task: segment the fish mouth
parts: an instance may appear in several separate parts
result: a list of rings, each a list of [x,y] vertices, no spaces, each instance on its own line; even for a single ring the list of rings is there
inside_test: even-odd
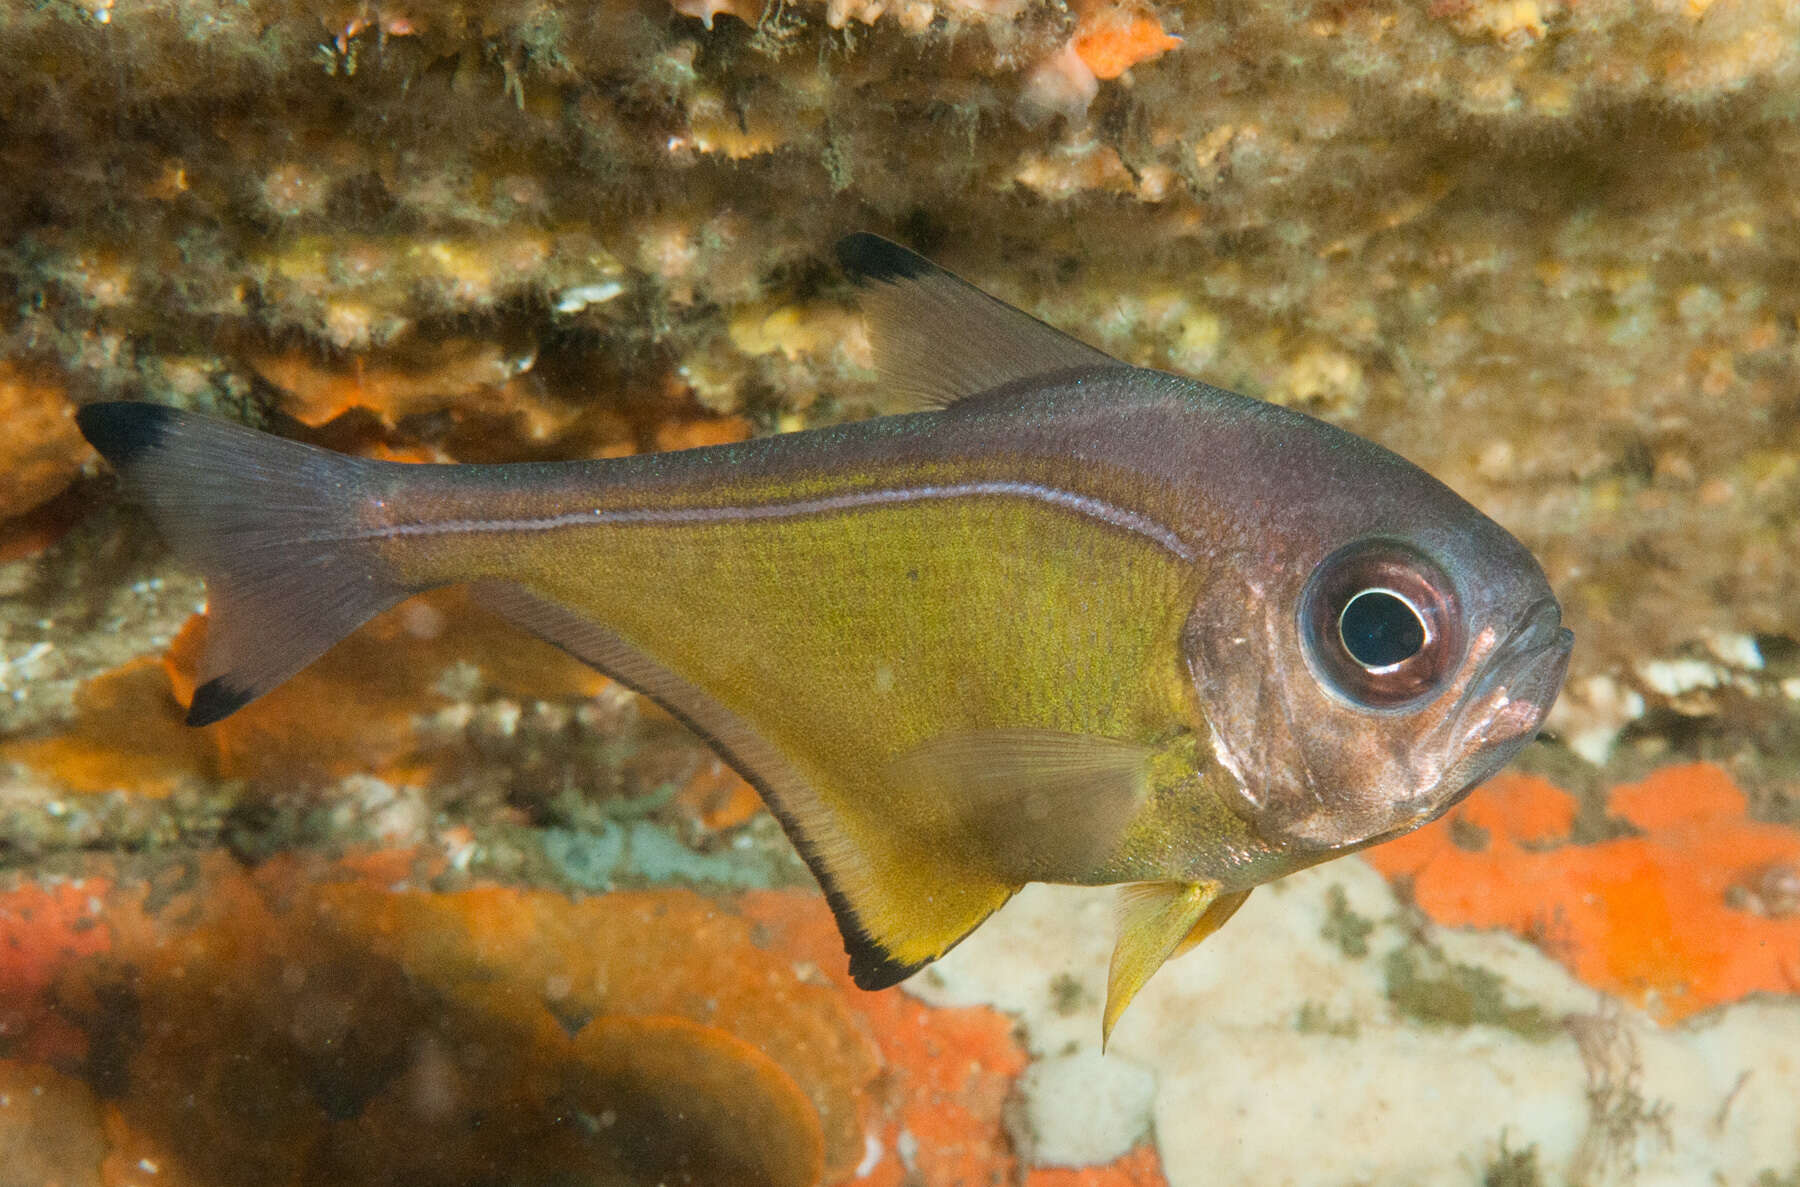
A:
[[[1534,603],[1467,689],[1453,715],[1450,737],[1457,740],[1465,754],[1445,779],[1444,784],[1459,789],[1442,807],[1451,806],[1496,772],[1535,737],[1565,678],[1573,643],[1573,633],[1561,625],[1560,607],[1552,596]]]

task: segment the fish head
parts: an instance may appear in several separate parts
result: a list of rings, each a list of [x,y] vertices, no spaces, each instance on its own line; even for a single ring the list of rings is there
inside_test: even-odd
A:
[[[1536,735],[1564,680],[1573,639],[1540,565],[1509,533],[1427,474],[1377,446],[1311,421],[1307,428],[1266,459],[1234,508],[1236,544],[1224,550],[1185,629],[1184,650],[1218,760],[1234,777],[1230,803],[1266,843],[1290,852],[1342,851],[1388,839],[1438,817],[1504,765]],[[1300,474],[1314,485],[1310,498],[1282,500],[1268,482],[1270,473]]]

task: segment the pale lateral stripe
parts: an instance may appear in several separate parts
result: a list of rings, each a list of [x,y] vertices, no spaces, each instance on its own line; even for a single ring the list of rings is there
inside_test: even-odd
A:
[[[707,507],[595,509],[534,518],[485,520],[467,519],[389,525],[357,534],[361,539],[504,532],[536,532],[588,525],[660,525],[771,520],[908,502],[982,496],[1026,498],[1059,507],[1146,538],[1182,561],[1193,561],[1194,553],[1175,531],[1152,519],[1091,496],[1021,481],[989,481],[975,483],[866,490],[797,501]]]

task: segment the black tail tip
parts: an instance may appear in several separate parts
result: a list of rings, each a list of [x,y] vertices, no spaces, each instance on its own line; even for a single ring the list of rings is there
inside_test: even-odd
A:
[[[77,424],[86,439],[116,468],[123,468],[135,458],[158,445],[177,414],[174,410],[161,405],[137,402],[102,402],[83,406],[76,411]]]
[[[836,254],[842,268],[855,280],[862,282],[874,281],[892,283],[918,276],[932,270],[933,266],[921,256],[898,244],[870,232],[856,232],[841,238],[836,245]]]
[[[224,678],[215,678],[199,686],[194,693],[185,721],[188,726],[195,727],[210,725],[233,713],[253,699],[253,693],[228,684]]]

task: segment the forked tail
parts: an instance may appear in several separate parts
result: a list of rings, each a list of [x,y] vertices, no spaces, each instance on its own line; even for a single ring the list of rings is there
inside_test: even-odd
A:
[[[206,725],[224,717],[283,682],[365,621],[415,592],[397,583],[361,527],[384,463],[343,455],[259,432],[230,422],[145,403],[115,402],[86,405],[76,414],[80,430],[134,492],[180,559],[204,575],[208,592],[208,635],[198,686],[187,716],[188,725]]]

